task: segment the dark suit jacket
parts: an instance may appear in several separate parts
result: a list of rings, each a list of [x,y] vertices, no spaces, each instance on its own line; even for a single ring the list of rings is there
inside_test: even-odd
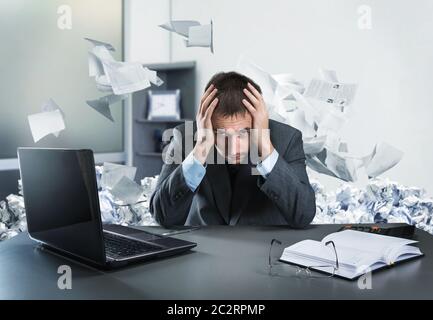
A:
[[[185,181],[181,164],[164,164],[158,180],[156,189],[150,199],[150,211],[158,223],[165,226],[174,225],[212,225],[216,224],[243,225],[287,225],[297,228],[305,227],[313,220],[316,209],[314,191],[310,185],[306,170],[301,131],[289,126],[269,119],[269,125],[272,144],[279,154],[278,159],[273,169],[266,179],[259,175],[252,175],[250,165],[241,165],[232,190],[226,164],[207,164],[206,173],[198,188],[192,193]],[[190,153],[192,146],[185,148],[185,135],[192,139],[191,134],[187,131],[196,131],[196,125],[194,121],[193,130],[185,130],[185,123],[174,128],[174,135],[167,150],[172,156],[177,148],[182,148],[182,160]],[[214,147],[214,156],[218,154]]]

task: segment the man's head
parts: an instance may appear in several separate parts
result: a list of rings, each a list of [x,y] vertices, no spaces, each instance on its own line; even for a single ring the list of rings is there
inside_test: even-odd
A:
[[[218,99],[218,104],[212,115],[212,124],[216,134],[216,146],[219,153],[226,157],[229,163],[243,163],[247,160],[249,148],[249,131],[252,127],[252,119],[251,115],[242,102],[243,98],[249,101],[248,97],[244,94],[243,89],[247,88],[248,82],[252,85],[261,93],[260,87],[253,81],[249,78],[236,72],[221,72],[213,76],[208,83],[205,90],[212,84],[219,90],[216,96]]]

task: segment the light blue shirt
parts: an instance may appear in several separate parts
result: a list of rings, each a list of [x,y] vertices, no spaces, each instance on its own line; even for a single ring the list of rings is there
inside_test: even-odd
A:
[[[195,191],[201,182],[206,172],[206,166],[203,166],[194,156],[192,151],[185,159],[182,163],[182,170],[186,183],[191,191]],[[258,163],[256,167],[260,174],[265,178],[270,174],[276,163],[279,155],[275,148],[272,153],[266,158],[262,161]]]
[[[258,163],[256,167],[260,174],[265,178],[270,174],[276,163],[279,155],[276,149],[274,148],[273,152],[266,158],[262,161]]]

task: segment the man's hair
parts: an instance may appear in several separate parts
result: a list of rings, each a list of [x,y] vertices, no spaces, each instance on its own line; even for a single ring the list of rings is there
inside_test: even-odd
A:
[[[244,93],[242,89],[247,88],[248,90],[247,84],[249,83],[252,85],[261,93],[261,88],[251,79],[243,75],[233,71],[229,72],[221,72],[214,75],[207,84],[205,90],[207,90],[212,83],[218,90],[216,97],[218,98],[218,105],[214,111],[214,113],[225,117],[230,117],[239,114],[243,115],[248,111],[242,101],[244,99],[250,101]]]

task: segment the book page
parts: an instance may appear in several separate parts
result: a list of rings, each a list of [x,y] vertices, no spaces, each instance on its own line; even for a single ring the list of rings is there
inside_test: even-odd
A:
[[[406,245],[416,243],[417,241],[412,240],[364,232],[351,230],[344,230],[344,231],[333,233],[323,238],[322,242],[333,241],[338,252],[340,247],[352,248],[363,251],[379,254],[383,260],[389,262],[389,257],[387,256],[394,251]]]
[[[304,240],[293,245],[285,249],[281,258],[283,260],[290,261],[287,259],[291,255],[296,255],[305,259],[306,266],[313,267],[311,266],[325,265],[336,266],[336,261],[334,251],[331,246],[325,246],[322,242],[310,240]],[[348,268],[355,269],[359,266],[364,265],[370,265],[381,260],[380,254],[367,252],[341,246],[337,251],[339,265]]]

